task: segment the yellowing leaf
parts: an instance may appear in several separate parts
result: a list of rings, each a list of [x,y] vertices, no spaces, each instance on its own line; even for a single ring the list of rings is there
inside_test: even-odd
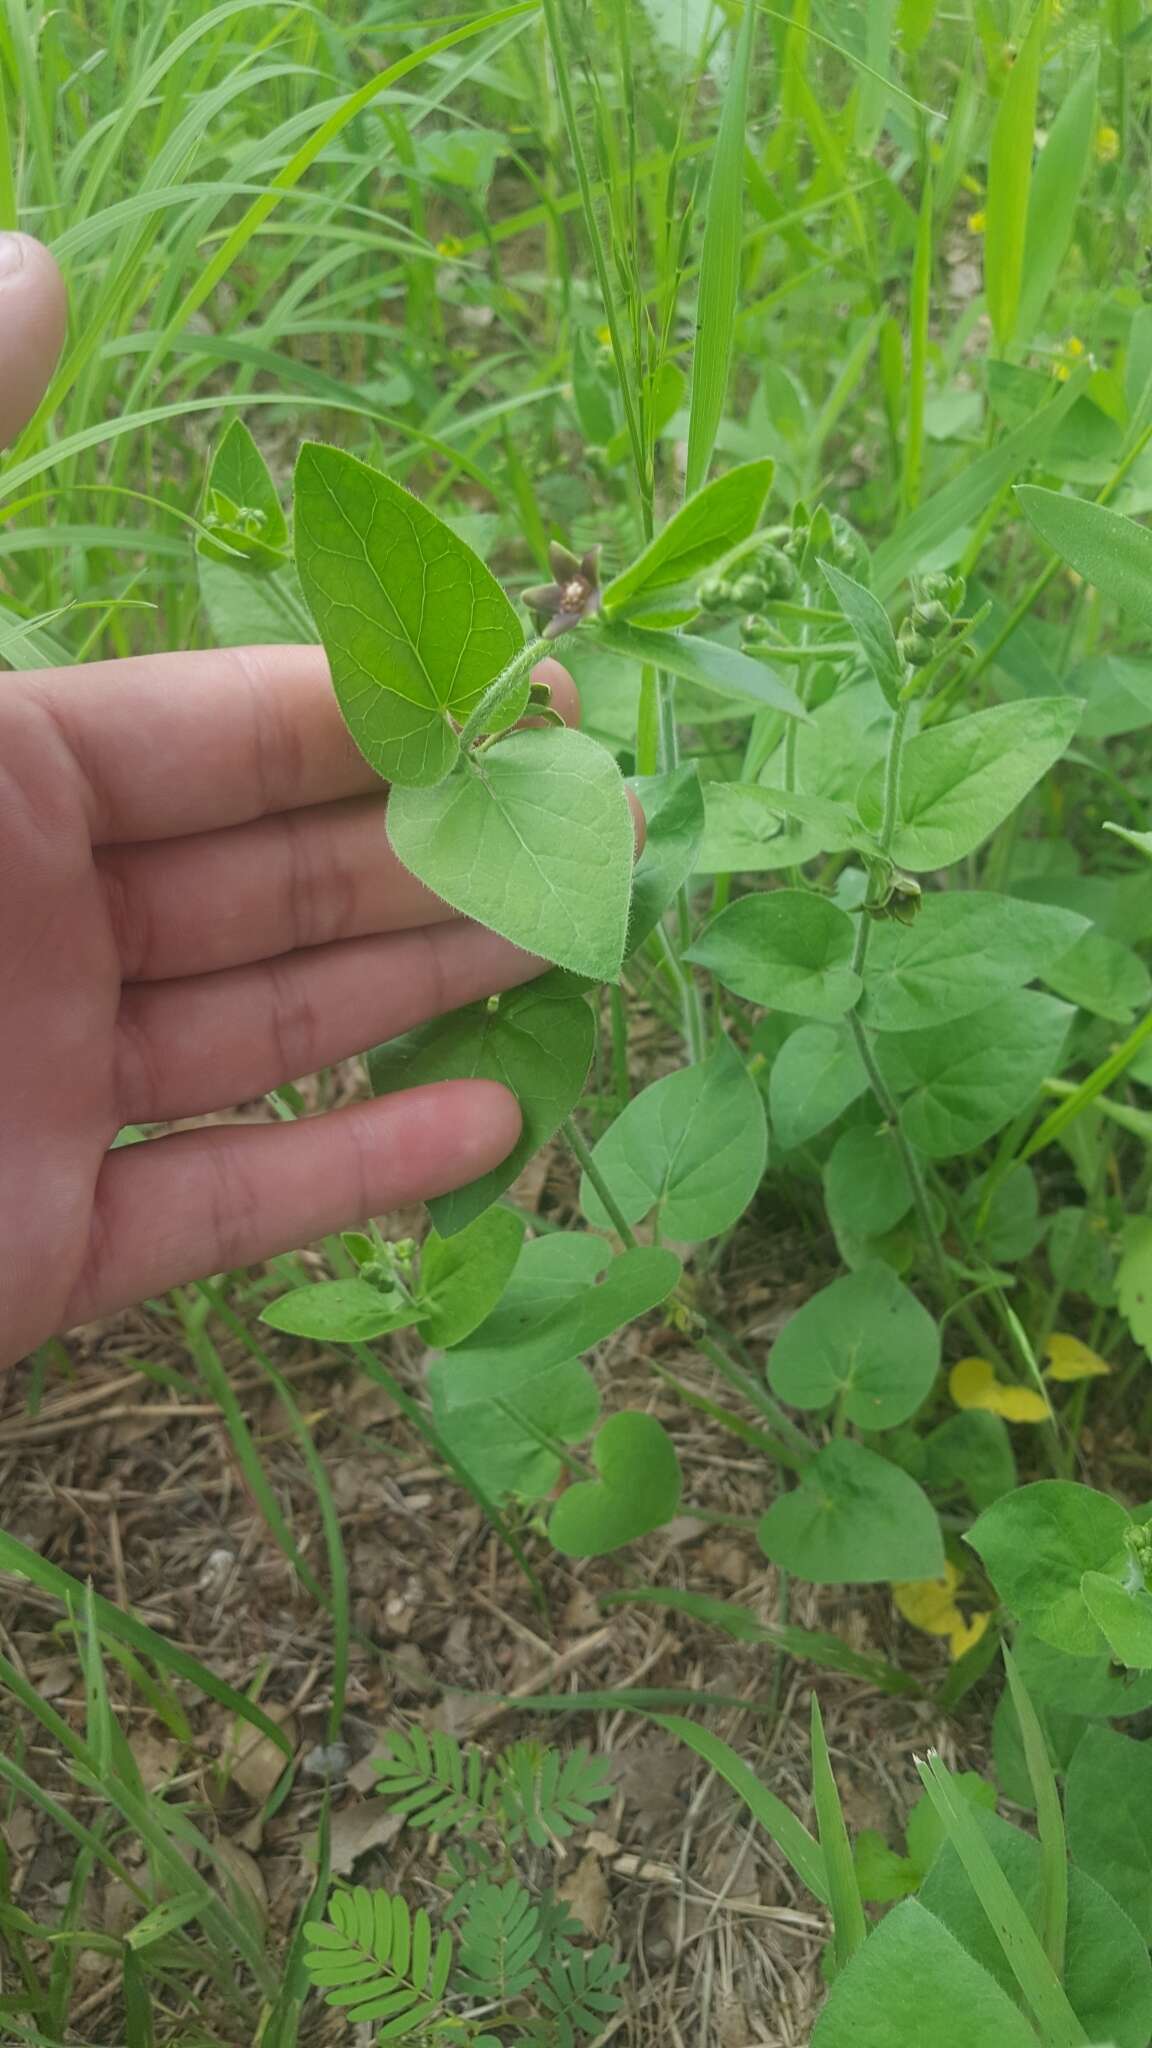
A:
[[[959,1361],[950,1373],[949,1386],[953,1401],[960,1409],[982,1409],[1011,1421],[1023,1423],[1039,1423],[1049,1420],[1051,1410],[1041,1393],[1022,1386],[1005,1386],[996,1379],[994,1369],[988,1361],[974,1357]]]
[[[980,1641],[986,1632],[991,1616],[985,1612],[976,1612],[966,1623],[957,1609],[957,1625],[950,1630],[949,1647],[953,1660],[957,1660]]]
[[[955,1602],[955,1595],[960,1576],[958,1570],[950,1561],[946,1561],[943,1576],[939,1579],[897,1583],[892,1586],[893,1601],[899,1612],[911,1625],[931,1634],[949,1635],[962,1620]]]
[[[1055,1333],[1049,1338],[1046,1348],[1047,1378],[1056,1381],[1076,1381],[1110,1374],[1111,1369],[1107,1362],[1076,1337],[1069,1334]]]

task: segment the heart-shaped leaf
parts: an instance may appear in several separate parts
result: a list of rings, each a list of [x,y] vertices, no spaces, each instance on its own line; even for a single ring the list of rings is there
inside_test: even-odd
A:
[[[832,1441],[803,1471],[797,1486],[779,1497],[759,1524],[758,1540],[769,1559],[803,1580],[827,1584],[933,1579],[943,1576],[945,1555],[937,1517],[921,1488],[903,1471],[853,1440]]]
[[[595,980],[616,979],[625,949],[635,833],[623,782],[612,755],[585,735],[565,729],[519,731],[496,744],[463,757],[455,774],[434,788],[395,788],[388,803],[387,822],[392,848],[404,865],[446,903],[526,950]]]
[[[904,1032],[946,1024],[977,1011],[1053,968],[1088,928],[1087,921],[1066,909],[983,892],[951,891],[925,894],[913,925],[879,922],[872,930],[860,1017],[872,1030]]]
[[[333,685],[351,735],[375,771],[397,785],[431,786],[446,776],[460,754],[454,723],[463,723],[486,690],[525,642],[515,609],[483,563],[454,532],[402,487],[344,450],[305,442],[298,458],[295,481],[295,555],[301,583],[330,663]]]
[[[834,1232],[860,1238],[882,1235],[901,1221],[911,1207],[912,1193],[900,1152],[892,1132],[859,1124],[844,1131],[836,1141],[824,1169],[824,1198]]]
[[[1087,1608],[1106,1638],[1116,1661],[1133,1670],[1152,1670],[1152,1596],[1141,1587],[1130,1587],[1097,1571],[1087,1571],[1081,1581],[1081,1593]]]
[[[886,1082],[903,1098],[902,1121],[907,1138],[931,1159],[948,1159],[970,1151],[991,1137],[1034,1098],[1046,1077],[1058,1070],[1073,1011],[1051,997],[1020,989],[983,1010],[947,1025],[911,1032],[885,1034],[877,1041],[875,1057]]]
[[[509,1209],[492,1207],[462,1231],[446,1239],[433,1229],[425,1240],[421,1252],[420,1284],[424,1310],[421,1333],[431,1347],[443,1350],[462,1341],[481,1324],[499,1300],[519,1258],[525,1229],[525,1218]]]
[[[785,1325],[771,1352],[768,1379],[778,1399],[803,1410],[821,1410],[840,1402],[848,1419],[864,1430],[894,1428],[915,1412],[931,1389],[940,1361],[940,1336],[934,1320],[888,1266],[875,1261],[825,1287],[798,1310]]]
[[[537,1369],[586,1352],[617,1329],[657,1306],[676,1287],[681,1265],[672,1252],[658,1247],[636,1247],[613,1257],[604,1239],[560,1232],[525,1244],[506,1292],[480,1327],[474,1329],[463,1347],[475,1365],[480,1353],[497,1360],[530,1359]]]
[[[599,1411],[599,1393],[590,1372],[577,1360],[568,1359],[542,1369],[523,1355],[507,1361],[456,1350],[433,1360],[428,1371],[428,1391],[439,1432],[461,1463],[492,1499],[537,1500],[551,1492],[562,1472],[562,1462],[555,1445],[580,1441],[595,1425]]]
[[[768,1095],[773,1137],[782,1149],[789,1150],[804,1144],[837,1120],[867,1089],[867,1076],[855,1043],[846,1029],[814,1024],[804,1026],[790,1034],[777,1054],[769,1074]]]
[[[565,1555],[580,1557],[604,1555],[667,1523],[676,1513],[681,1497],[681,1473],[675,1450],[658,1419],[642,1413],[623,1412],[611,1417],[602,1427],[592,1447],[592,1458],[601,1477],[571,1485],[554,1506],[548,1532],[555,1547]]]
[[[981,1515],[965,1539],[975,1548],[1004,1604],[1042,1640],[1076,1657],[1091,1657],[1104,1649],[1102,1634],[1083,1596],[1082,1583],[1086,1571],[1115,1576],[1123,1570],[1129,1516],[1120,1503],[1097,1491],[1069,1481],[1045,1480],[1026,1486],[1003,1497]]]
[[[645,847],[635,870],[628,926],[627,950],[630,955],[652,931],[692,871],[705,826],[704,795],[694,761],[660,776],[633,779],[630,785],[637,794],[646,819]]]
[[[575,1106],[583,1089],[595,1043],[595,1019],[586,999],[568,994],[562,977],[549,975],[487,1003],[473,1003],[375,1049],[367,1058],[373,1093],[383,1095],[445,1079],[478,1078],[498,1081],[512,1090],[520,1105],[523,1129],[514,1149],[500,1165],[462,1189],[434,1199],[428,1205],[437,1229],[446,1238],[454,1235],[495,1202]]]
[[[743,897],[723,910],[687,950],[685,958],[712,971],[734,993],[761,1005],[819,1021],[835,1021],[854,1005],[861,991],[861,981],[850,965],[857,930],[851,917],[827,898],[802,889],[775,889]]]
[[[274,1329],[322,1343],[368,1343],[389,1332],[415,1324],[421,1317],[420,1308],[399,1296],[389,1294],[364,1279],[353,1277],[307,1285],[286,1294],[263,1310],[260,1319]]]
[[[673,1240],[696,1241],[721,1233],[739,1218],[754,1194],[764,1170],[767,1143],[764,1111],[760,1094],[735,1046],[724,1036],[708,1061],[658,1080],[633,1099],[596,1146],[593,1157],[628,1222],[636,1222],[656,1208],[662,1232]],[[612,1223],[586,1175],[581,1186],[581,1205],[590,1221],[605,1229]]]

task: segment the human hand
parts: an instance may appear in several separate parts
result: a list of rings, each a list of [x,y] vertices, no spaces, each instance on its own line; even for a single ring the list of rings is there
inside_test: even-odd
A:
[[[7,1100],[0,1182],[0,1364],[10,1363],[53,1332],[199,1276],[247,1264],[474,1178],[505,1158],[520,1132],[519,1108],[509,1092],[487,1081],[455,1081],[408,1091],[293,1124],[219,1124],[108,1151],[122,1125],[183,1120],[241,1104],[442,1012],[531,978],[543,964],[451,912],[402,869],[387,845],[381,787],[348,738],[318,649],[280,647],[153,656],[0,678],[0,942],[10,984],[0,1023],[0,1069]],[[32,365],[55,359],[64,320],[59,281],[46,253],[31,242],[19,292],[0,276],[0,314],[17,338],[0,439],[10,439],[39,395]],[[537,668],[566,719],[576,716],[575,689],[556,661]],[[23,370],[19,336],[39,335]]]

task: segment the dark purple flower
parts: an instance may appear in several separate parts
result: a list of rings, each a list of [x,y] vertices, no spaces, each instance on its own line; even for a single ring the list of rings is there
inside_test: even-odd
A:
[[[549,546],[549,563],[556,581],[528,589],[522,594],[525,605],[537,618],[548,620],[543,629],[543,638],[554,639],[599,612],[601,599],[598,576],[599,546],[590,548],[581,559],[557,541]]]

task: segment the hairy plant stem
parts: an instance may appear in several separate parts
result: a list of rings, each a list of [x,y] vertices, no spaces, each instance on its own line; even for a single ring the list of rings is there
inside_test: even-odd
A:
[[[565,1119],[561,1127],[562,1136],[574,1155],[584,1174],[595,1191],[618,1236],[627,1249],[638,1249],[638,1241],[632,1228],[619,1206],[606,1180],[595,1161],[592,1152],[571,1117]]]

